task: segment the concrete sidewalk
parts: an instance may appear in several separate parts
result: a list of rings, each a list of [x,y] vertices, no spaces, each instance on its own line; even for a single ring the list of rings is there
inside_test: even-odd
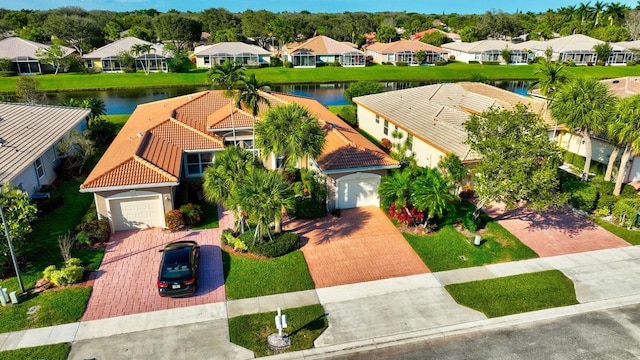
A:
[[[171,334],[205,331],[207,342],[200,345],[215,350],[216,354],[206,357],[243,359],[253,357],[253,353],[230,343],[228,337],[227,319],[243,314],[274,311],[278,306],[284,309],[319,303],[323,305],[329,319],[329,327],[316,341],[316,349],[279,356],[283,358],[321,358],[323,353],[332,353],[372,346],[384,346],[386,342],[412,341],[497,327],[596,310],[633,304],[640,302],[640,247],[629,246],[620,248],[489,265],[478,267],[330,287],[307,291],[187,307],[15,332],[0,334],[0,351],[26,347],[66,342],[74,343],[69,359],[130,357],[147,358],[142,351],[169,345],[154,343]],[[476,311],[458,305],[444,289],[444,285],[541,271],[559,269],[574,282],[579,305],[491,319]],[[158,358],[166,358],[175,353],[164,350]],[[154,346],[140,345],[151,342]]]

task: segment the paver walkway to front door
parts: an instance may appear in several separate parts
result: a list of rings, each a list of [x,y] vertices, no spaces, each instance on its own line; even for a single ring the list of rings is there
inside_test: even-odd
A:
[[[490,216],[540,256],[544,257],[569,254],[627,246],[630,244],[589,220],[568,209],[564,209],[538,214],[523,208],[505,210],[504,205],[498,204],[493,204],[482,209]]]
[[[320,288],[431,272],[400,233],[393,225],[381,209],[374,206],[350,209],[342,209],[340,217],[328,216],[320,219],[308,220],[289,220],[284,222],[284,229],[295,231],[301,235],[303,242],[303,252],[316,287]]]

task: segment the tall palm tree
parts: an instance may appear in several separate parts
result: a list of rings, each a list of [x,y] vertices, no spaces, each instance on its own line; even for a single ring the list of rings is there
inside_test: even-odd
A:
[[[242,104],[250,110],[253,118],[253,127],[252,131],[253,137],[253,149],[254,159],[256,150],[255,143],[255,121],[257,114],[258,116],[260,102],[269,106],[270,104],[269,100],[261,94],[260,90],[265,90],[269,88],[268,83],[259,81],[253,73],[241,78],[242,84],[236,96],[236,106],[240,107]]]
[[[598,26],[600,21],[600,17],[603,13],[606,7],[606,2],[596,1],[594,4],[593,8],[593,12],[595,19],[595,23],[593,25]]]
[[[233,141],[234,145],[237,145],[236,132],[233,111],[233,106],[234,102],[233,99],[235,96],[234,88],[237,84],[244,74],[244,68],[240,63],[226,59],[223,63],[215,66],[208,72],[208,77],[214,86],[224,87],[225,91],[225,96],[231,98],[230,105],[230,113],[232,124]]]
[[[292,185],[284,180],[284,178],[278,173],[264,169],[253,169],[234,187],[232,195],[236,203],[241,204],[242,208],[245,209],[249,218],[256,223],[256,229],[254,235],[254,243],[262,240],[265,233],[270,237],[269,226],[272,222],[281,223],[283,208],[289,210],[293,207],[295,197]],[[280,230],[276,227],[276,233]]]
[[[264,114],[263,119],[255,125],[256,141],[256,146],[261,149],[261,157],[266,160],[271,154],[282,157],[282,163],[279,171],[281,175],[288,166],[294,166],[296,161],[305,157],[316,158],[320,155],[325,142],[325,134],[316,117],[310,113],[309,109],[295,102],[289,104],[272,107]]]
[[[591,79],[578,78],[573,80],[562,86],[557,90],[554,101],[551,105],[551,110],[552,114],[557,121],[565,125],[570,129],[574,129],[581,134],[585,145],[585,151],[586,159],[583,171],[583,178],[588,177],[592,155],[591,134],[602,134],[606,128],[606,123],[610,118],[613,112],[614,98],[606,86],[597,80]]]
[[[590,18],[592,13],[593,13],[593,9],[590,5],[590,1],[589,1],[585,3],[581,3],[578,5],[577,12],[581,19],[581,25],[584,25],[584,22]]]
[[[262,163],[254,161],[250,153],[245,150],[235,146],[230,146],[215,154],[215,162],[203,172],[203,189],[205,197],[209,202],[215,203],[219,203],[233,212],[238,224],[241,232],[244,232],[244,217],[242,214],[242,209],[239,204],[235,202],[236,199],[231,195],[234,191],[234,187],[243,181],[244,177],[255,168],[263,168]]]
[[[453,194],[453,190],[455,189],[455,185],[449,184],[438,170],[430,168],[425,168],[422,172],[412,183],[411,203],[421,212],[426,213],[427,217],[427,221],[435,217],[442,217],[445,211],[450,208],[453,202],[459,200],[459,197]]]
[[[533,74],[539,79],[533,84],[538,86],[542,95],[545,96],[546,105],[545,109],[545,113],[547,112],[550,104],[552,102],[558,87],[567,82],[568,78],[565,72],[565,65],[551,62],[544,59],[536,65]],[[553,139],[556,140],[557,122],[555,123],[554,130]]]
[[[610,124],[611,132],[619,142],[625,144],[624,151],[621,159],[614,189],[614,195],[620,195],[621,190],[628,162],[631,155],[640,153],[640,94],[635,96],[618,100],[616,107],[615,114],[617,121]]]
[[[131,48],[131,50],[134,54],[137,57],[141,56],[145,54],[149,54],[153,49],[155,51],[151,44],[145,44],[139,43],[141,44],[134,44]],[[145,63],[141,61],[145,75],[149,75],[150,71],[149,66],[149,60],[147,56],[146,61],[146,66],[144,65]]]
[[[75,107],[84,108],[90,109],[90,113],[87,118],[87,125],[90,126],[92,121],[105,115],[106,115],[106,104],[102,99],[98,98],[87,97],[87,98],[80,99],[70,98],[59,103],[58,105],[63,106]]]

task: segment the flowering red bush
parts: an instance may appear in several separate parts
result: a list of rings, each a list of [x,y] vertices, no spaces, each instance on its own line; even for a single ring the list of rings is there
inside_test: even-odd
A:
[[[409,224],[413,221],[420,223],[424,217],[424,214],[420,212],[414,207],[409,203],[405,203],[405,205],[397,210],[395,204],[392,204],[389,209],[390,216],[404,224]]]
[[[175,231],[179,230],[184,227],[185,223],[183,216],[179,209],[175,209],[170,211],[166,213],[165,218],[167,228],[171,231]]]

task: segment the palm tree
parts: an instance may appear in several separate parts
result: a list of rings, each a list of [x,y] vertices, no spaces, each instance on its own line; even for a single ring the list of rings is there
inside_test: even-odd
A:
[[[546,105],[545,110],[545,114],[548,109],[551,102],[552,102],[558,87],[567,82],[568,78],[564,70],[565,65],[551,62],[544,59],[536,65],[533,74],[538,77],[538,80],[533,84],[538,86],[542,95],[545,96]],[[553,138],[555,141],[557,128],[557,123],[555,123]]]
[[[469,173],[467,169],[463,164],[459,157],[453,152],[448,154],[443,158],[439,161],[437,165],[441,173],[450,184],[455,185],[455,194],[457,195],[459,191],[462,182]]]
[[[91,110],[91,111],[87,118],[87,125],[90,126],[92,121],[105,115],[106,115],[106,105],[104,101],[99,98],[94,98],[88,97],[80,100],[74,98],[70,98],[59,103],[58,105],[63,106],[75,107],[82,108],[86,108]]]
[[[234,145],[237,145],[236,133],[233,112],[233,100],[235,93],[233,89],[244,74],[244,69],[240,63],[226,59],[223,63],[212,68],[208,73],[208,77],[214,86],[219,86],[225,88],[225,96],[232,99],[230,103],[230,113],[232,124],[233,141]]]
[[[617,121],[610,124],[610,131],[615,137],[619,143],[625,144],[624,151],[621,160],[614,189],[614,195],[620,195],[621,190],[628,162],[631,155],[636,154],[640,152],[640,95],[635,96],[618,100],[616,107],[615,113]]]
[[[593,9],[590,5],[590,1],[589,1],[585,3],[581,3],[578,5],[577,12],[581,19],[581,25],[584,25],[584,22],[590,18],[592,13],[593,13]]]
[[[271,105],[268,99],[262,95],[260,91],[268,88],[269,86],[267,83],[258,81],[254,73],[242,78],[242,84],[236,96],[236,106],[239,107],[243,104],[250,110],[253,117],[253,128],[252,132],[253,136],[253,153],[255,159],[255,119],[258,114],[260,103]]]
[[[131,47],[131,51],[133,52],[136,57],[141,56],[145,54],[149,54],[153,49],[155,51],[151,44],[145,44],[139,43],[141,44],[135,44]],[[146,60],[147,66],[144,65],[144,62],[141,62],[144,71],[146,75],[149,75],[150,71],[149,66],[149,60],[147,56]]]
[[[256,147],[261,148],[261,157],[266,160],[270,155],[281,156],[282,162],[279,171],[281,175],[288,166],[294,166],[296,161],[305,157],[316,158],[320,155],[325,142],[325,134],[316,117],[309,112],[308,108],[294,102],[289,104],[272,107],[263,116],[264,120],[255,125],[256,141]]]
[[[552,114],[559,122],[564,124],[571,129],[574,129],[581,134],[585,145],[585,151],[586,159],[583,171],[583,177],[588,178],[589,170],[592,157],[591,134],[602,134],[606,128],[606,123],[611,116],[614,103],[614,98],[610,93],[607,87],[599,81],[592,79],[577,78],[560,87],[555,95],[555,99],[551,106]]]
[[[414,178],[412,172],[409,168],[392,170],[390,174],[382,178],[381,182],[378,189],[378,193],[381,198],[382,203],[385,208],[395,204],[396,209],[399,209],[407,204],[410,200],[412,188],[411,184]]]
[[[456,185],[449,184],[438,170],[430,168],[425,168],[422,172],[412,183],[411,203],[421,212],[426,213],[427,217],[427,221],[435,217],[442,217],[445,211],[450,208],[453,202],[460,198],[452,193]]]
[[[256,223],[256,229],[254,235],[254,245],[257,240],[261,242],[265,233],[271,238],[269,230],[269,226],[273,221],[277,224],[281,223],[282,215],[282,209],[291,210],[294,204],[294,192],[291,184],[285,181],[281,175],[273,171],[255,168],[248,173],[233,189],[232,196],[237,204],[241,204],[242,208],[246,209],[248,217]],[[280,230],[276,227],[276,233]]]
[[[606,2],[596,1],[593,8],[593,13],[595,17],[595,21],[594,25],[596,26],[599,25],[600,19],[601,14],[603,13],[606,7]]]
[[[244,177],[255,168],[263,168],[262,163],[254,161],[250,153],[245,150],[235,146],[230,146],[215,154],[215,162],[203,172],[203,189],[205,197],[210,203],[219,203],[226,208],[233,211],[238,223],[241,232],[244,232],[244,217],[242,214],[242,208],[235,201],[231,194],[234,192],[234,187],[243,181]]]

